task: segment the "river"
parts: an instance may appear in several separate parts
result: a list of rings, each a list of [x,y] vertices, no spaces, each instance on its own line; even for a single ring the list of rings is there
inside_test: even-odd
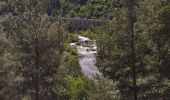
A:
[[[87,77],[91,79],[94,79],[98,78],[102,76],[102,74],[99,70],[96,65],[96,59],[95,54],[97,53],[96,50],[97,49],[95,41],[90,40],[89,38],[81,36],[78,36],[79,41],[80,45],[76,45],[75,43],[71,43],[71,45],[75,45],[77,49],[79,57],[79,61],[81,68],[83,74]],[[89,43],[87,42],[91,41],[91,43]]]

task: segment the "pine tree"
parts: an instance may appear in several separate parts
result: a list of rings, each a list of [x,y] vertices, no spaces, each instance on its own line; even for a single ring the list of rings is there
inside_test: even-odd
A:
[[[53,87],[56,86],[57,79],[56,78],[57,73],[60,65],[62,54],[64,50],[64,42],[65,34],[63,30],[59,25],[58,23],[51,23],[49,20],[47,15],[45,14],[43,9],[45,8],[44,3],[43,1],[38,3],[34,5],[32,4],[32,0],[24,0],[15,3],[17,12],[17,16],[15,17],[11,16],[6,22],[4,25],[5,29],[8,34],[8,39],[9,39],[14,43],[13,48],[14,48],[12,53],[15,57],[15,62],[19,62],[21,64],[17,66],[14,67],[17,69],[17,75],[21,77],[23,80],[21,84],[20,84],[22,88],[21,87],[20,91],[22,94],[22,96],[30,96],[34,98],[35,100],[39,100],[41,96],[42,98],[50,94],[48,93],[51,93]]]
[[[17,92],[18,87],[17,82],[19,82],[19,81],[16,76],[16,70],[14,66],[17,65],[17,62],[14,62],[13,59],[14,58],[12,54],[11,53],[12,47],[11,49],[12,43],[9,39],[8,41],[7,35],[4,31],[3,22],[9,17],[7,16],[1,16],[0,19],[0,99],[5,100],[7,100],[11,98],[12,97],[16,97],[13,95],[17,95],[14,93]]]
[[[137,81],[138,79],[142,80],[142,76],[146,75],[145,74],[145,58],[150,52],[150,51],[147,45],[146,40],[143,33],[143,29],[140,25],[140,24],[137,20],[138,15],[136,14],[138,10],[138,7],[135,1],[128,1],[123,3],[124,7],[121,7],[115,8],[114,15],[112,22],[109,23],[111,24],[104,24],[103,28],[99,29],[99,33],[98,31],[97,34],[101,33],[100,34],[97,38],[98,52],[97,61],[98,59],[98,65],[101,69],[104,74],[109,77],[118,82],[118,88],[120,91],[121,97],[125,99],[132,99],[136,100],[138,96],[136,95],[139,91],[139,86],[137,86],[137,85],[139,81]]]
[[[170,76],[168,73],[169,71],[169,67],[168,69],[169,64],[168,62],[170,61],[169,56],[170,52],[169,54],[169,44],[170,38],[169,40],[170,34],[169,36],[170,29],[169,31],[170,27],[169,28],[170,24],[170,2],[165,0],[166,1],[162,1],[158,0],[153,6],[153,7],[158,10],[154,10],[153,13],[154,17],[150,17],[152,18],[152,21],[150,21],[152,24],[149,29],[150,35],[150,37],[154,44],[156,49],[157,55],[157,66],[161,75],[161,77],[165,77],[169,78]]]
[[[136,17],[135,12],[136,14],[135,9],[135,0],[128,0],[130,1],[126,3],[129,3],[127,4],[129,13],[129,29],[131,40],[131,44],[130,42],[131,48],[131,68],[132,72],[133,86],[133,92],[134,98],[133,96],[134,100],[137,100],[137,91],[138,93],[137,89],[136,76],[137,78],[136,69],[135,63],[137,63],[135,61],[136,57],[135,59],[136,56],[135,51],[136,53],[135,48],[135,37],[134,28],[134,24],[136,21]]]

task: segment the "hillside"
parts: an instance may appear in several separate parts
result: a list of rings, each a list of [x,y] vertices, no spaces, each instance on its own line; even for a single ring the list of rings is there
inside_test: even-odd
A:
[[[0,3],[0,100],[170,100],[170,0],[1,0]]]

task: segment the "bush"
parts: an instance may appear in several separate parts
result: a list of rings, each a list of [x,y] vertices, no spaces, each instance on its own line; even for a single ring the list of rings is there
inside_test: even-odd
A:
[[[76,56],[77,56],[77,51],[75,47],[68,45],[65,46],[65,51],[70,54]]]
[[[83,36],[88,37],[92,39],[96,38],[95,37],[95,33],[90,30],[86,30],[84,31],[80,31],[79,34]]]
[[[69,34],[68,37],[70,43],[73,43],[78,42],[78,37],[74,34]]]

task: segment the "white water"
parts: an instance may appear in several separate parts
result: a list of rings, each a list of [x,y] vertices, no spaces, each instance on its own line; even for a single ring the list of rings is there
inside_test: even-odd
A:
[[[82,44],[78,46],[76,45],[75,45],[78,51],[79,58],[79,62],[82,70],[82,73],[87,77],[91,79],[94,79],[102,76],[102,75],[101,71],[100,73],[96,65],[96,57],[95,59],[96,49],[97,48],[95,44],[96,43],[94,43],[90,45],[86,45],[85,42],[86,41],[90,41],[90,39],[86,37],[80,36],[78,36],[79,40],[81,43]],[[69,44],[72,45],[74,45],[74,43]]]
[[[90,39],[86,37],[80,36],[78,36],[79,40],[80,43],[81,41],[81,45],[77,46],[79,45],[76,45],[76,43],[70,43],[70,45],[75,46],[77,48],[79,57],[79,61],[81,68],[82,72],[87,78],[92,79],[97,82],[98,82],[99,79],[104,79],[106,78],[102,77],[103,75],[98,69],[96,65],[96,59],[95,54],[97,53],[96,51],[97,47],[95,43],[95,42],[91,45],[85,45],[86,41],[90,41]],[[108,91],[109,94],[115,95],[115,97],[119,98],[119,90],[114,91],[112,90]],[[107,83],[113,84],[113,81],[111,80],[105,79],[109,82]]]

